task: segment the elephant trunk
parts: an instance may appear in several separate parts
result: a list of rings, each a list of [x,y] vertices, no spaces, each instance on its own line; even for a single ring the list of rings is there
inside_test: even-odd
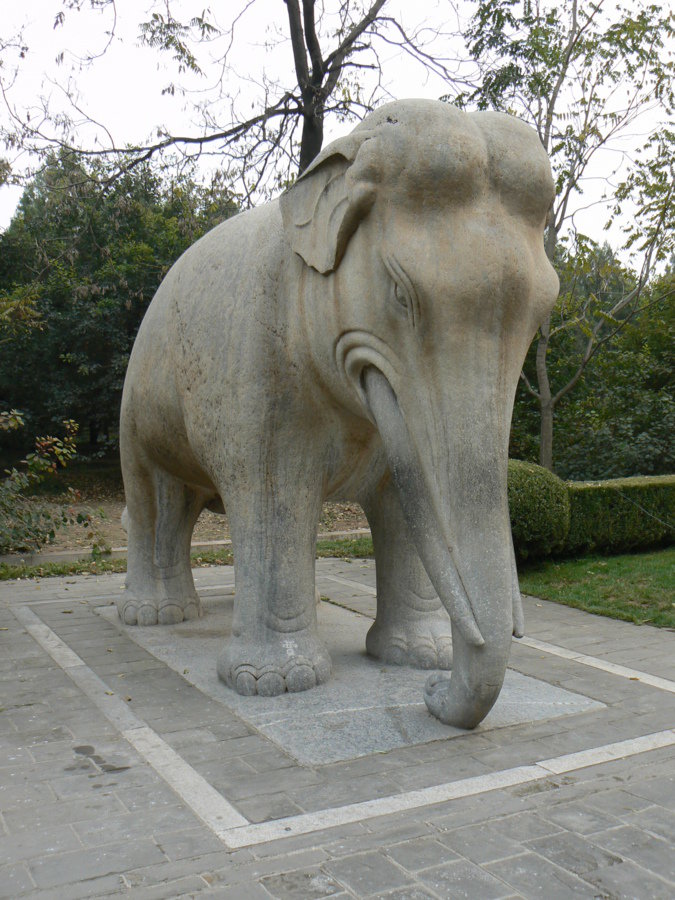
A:
[[[450,615],[453,634],[453,671],[450,679],[432,676],[427,683],[424,698],[431,712],[444,723],[463,728],[473,728],[488,714],[502,687],[514,625],[512,549],[506,497],[506,450],[501,448],[498,429],[487,414],[484,430],[470,422],[475,450],[467,449],[465,435],[447,441],[441,465],[432,466],[416,449],[410,431],[393,390],[385,376],[373,366],[363,370],[363,385],[370,409],[379,430],[410,534],[430,579]],[[434,467],[437,484],[432,488],[433,476],[425,475]],[[452,420],[453,415],[446,410],[437,412]]]

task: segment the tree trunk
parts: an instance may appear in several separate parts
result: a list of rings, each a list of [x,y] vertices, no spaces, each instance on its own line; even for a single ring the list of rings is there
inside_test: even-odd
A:
[[[536,354],[536,368],[540,415],[540,465],[553,472],[553,431],[554,405],[547,367],[547,357],[551,326],[551,319],[549,315],[540,328]],[[553,266],[558,237],[558,231],[552,222],[545,233],[545,253]]]
[[[538,387],[540,414],[540,465],[553,472],[553,420],[554,406],[547,368],[547,355],[550,332],[550,315],[541,325],[536,354],[536,367]]]
[[[540,450],[539,461],[541,466],[553,472],[553,418],[554,408],[551,402],[547,403],[540,402]]]
[[[300,150],[299,175],[303,172],[320,152],[323,142],[323,107],[315,102],[305,105],[305,112],[303,116],[303,125]]]

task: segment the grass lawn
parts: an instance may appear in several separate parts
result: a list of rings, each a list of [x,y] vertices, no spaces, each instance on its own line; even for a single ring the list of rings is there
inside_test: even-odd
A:
[[[593,556],[575,560],[549,561],[520,567],[520,584],[522,592],[593,613],[636,623],[675,629],[675,547],[652,552],[609,557]],[[126,560],[100,558],[72,563],[54,563],[31,567],[0,565],[0,581],[8,579],[126,571]],[[360,537],[351,540],[323,541],[317,544],[317,557],[365,558],[374,555],[370,537]],[[233,560],[231,550],[225,549],[193,553],[193,566],[230,565]]]
[[[671,548],[645,553],[614,556],[591,556],[573,560],[549,561],[522,567],[519,579],[522,592],[590,612],[639,624],[648,624],[675,629],[675,548]]]

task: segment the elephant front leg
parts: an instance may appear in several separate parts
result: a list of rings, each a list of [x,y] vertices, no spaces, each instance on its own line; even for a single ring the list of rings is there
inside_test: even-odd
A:
[[[377,592],[377,609],[376,620],[367,635],[366,646],[369,654],[387,663],[425,669],[450,669],[452,660],[451,621],[428,577],[407,530],[398,498],[391,480],[387,478],[363,503],[372,531],[376,562]]]
[[[235,611],[232,635],[218,659],[218,676],[240,694],[273,696],[286,692],[303,691],[328,680],[332,668],[328,651],[318,636],[315,587],[315,546],[320,507],[320,497],[310,490],[298,478],[289,490],[282,489],[288,479],[275,479],[274,486],[265,497],[230,498],[227,504],[232,536],[235,561]]]

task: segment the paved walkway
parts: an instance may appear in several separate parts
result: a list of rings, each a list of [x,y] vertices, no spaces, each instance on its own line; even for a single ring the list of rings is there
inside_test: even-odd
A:
[[[526,599],[527,638],[513,643],[510,679],[539,687],[554,704],[543,719],[527,715],[509,725],[485,723],[474,732],[421,736],[407,723],[424,719],[424,707],[394,698],[384,712],[402,740],[390,750],[372,752],[365,708],[335,711],[335,735],[351,730],[345,758],[301,763],[277,722],[244,714],[225,689],[199,679],[173,649],[202,646],[188,628],[174,646],[146,648],[154,629],[123,629],[105,609],[122,588],[123,575],[6,582],[0,585],[0,896],[73,898],[127,895],[137,898],[203,897],[244,898],[384,897],[397,898],[668,898],[675,897],[675,642],[673,633],[611,621],[533,599]],[[345,634],[362,635],[374,613],[374,570],[372,562],[319,560],[318,585]],[[196,569],[196,583],[211,612],[232,604],[232,569]],[[201,640],[220,638],[201,625]],[[316,717],[330,727],[330,709]],[[351,651],[362,658],[362,643]]]

